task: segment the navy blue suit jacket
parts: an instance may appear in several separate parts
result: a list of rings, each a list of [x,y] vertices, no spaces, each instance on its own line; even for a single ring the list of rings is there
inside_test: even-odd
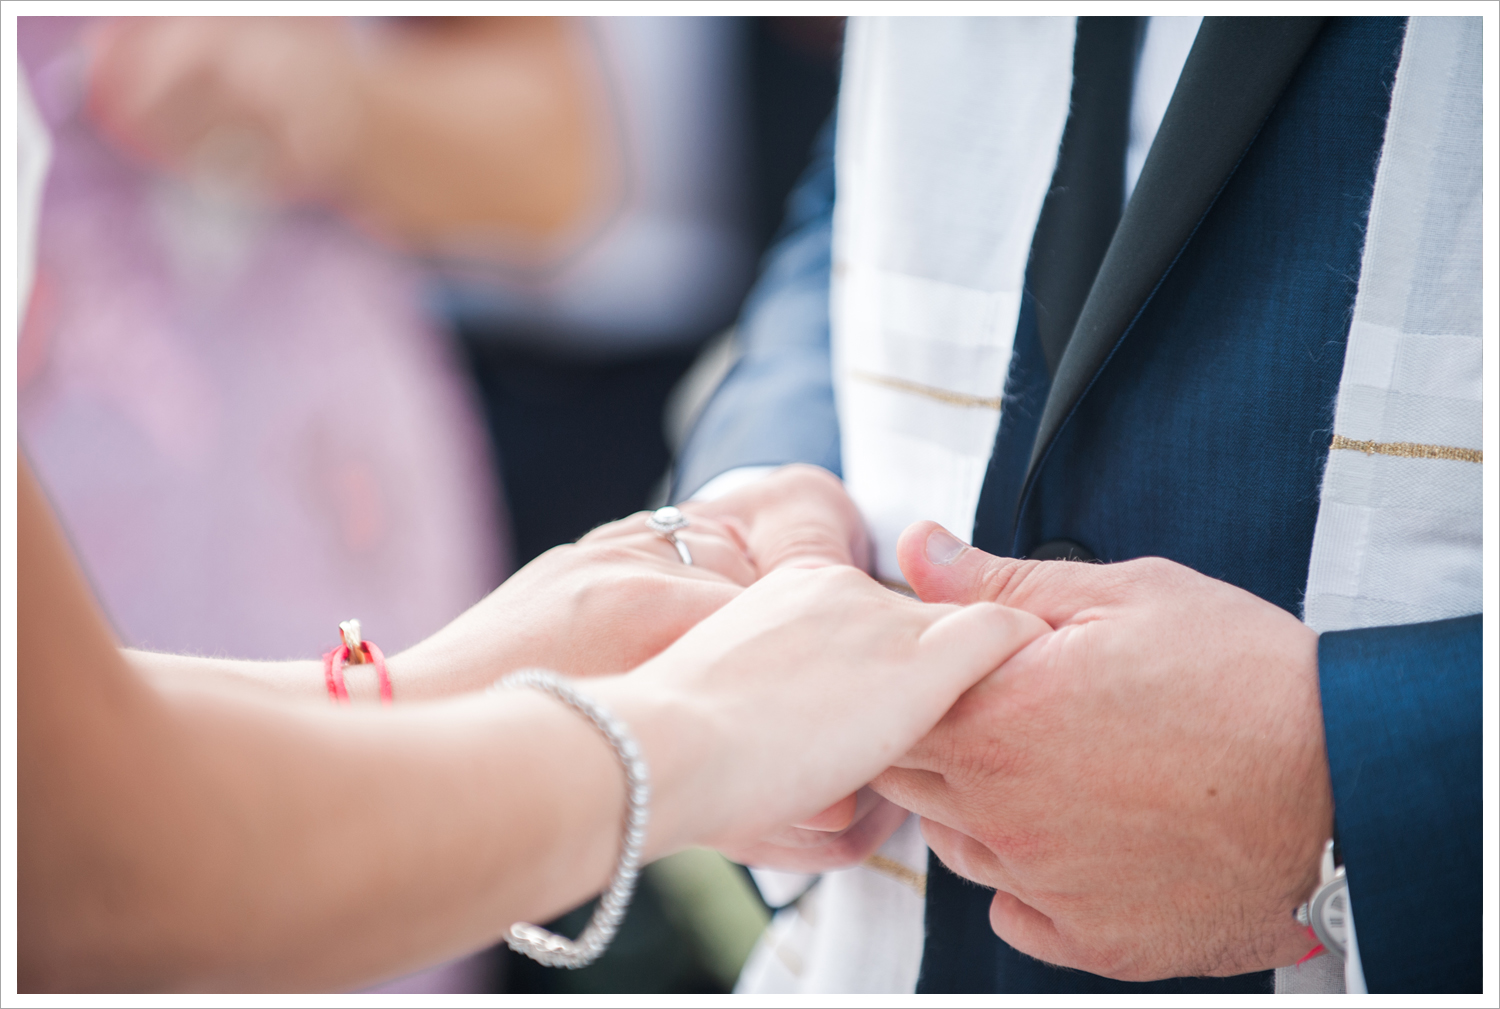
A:
[[[975,543],[992,552],[1023,557],[1048,540],[1072,540],[1106,562],[1153,555],[1171,558],[1300,614],[1335,401],[1360,267],[1364,229],[1404,27],[1400,18],[1209,19],[1187,67],[1136,190],[1055,375],[1047,370],[1029,301],[1023,305],[997,440],[976,516]],[[1324,634],[1319,649],[1324,720],[1339,832],[1369,991],[1478,991],[1481,987],[1481,616],[1456,620]],[[734,466],[805,461],[839,472],[838,435],[828,351],[828,295],[833,184],[831,127],[740,322],[743,356],[708,406],[678,465],[679,497]],[[1129,984],[1042,965],[1005,945],[988,928],[989,892],[955,877],[933,860],[920,991],[1269,991],[1270,974]]]

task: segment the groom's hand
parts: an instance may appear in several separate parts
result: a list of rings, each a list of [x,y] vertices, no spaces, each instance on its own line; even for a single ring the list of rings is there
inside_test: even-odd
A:
[[[710,501],[688,501],[680,506],[690,517],[700,515],[726,523],[740,531],[748,555],[760,577],[782,567],[815,567],[845,564],[869,571],[869,546],[863,520],[840,480],[826,470],[806,464],[786,465],[732,493]]]
[[[926,521],[908,528],[897,550],[903,571],[924,600],[963,603],[988,600],[1031,611],[1054,627],[966,694],[929,736],[873,784],[883,795],[925,816],[924,835],[943,862],[961,875],[996,888],[990,923],[1011,946],[1045,961],[1125,980],[1240,973],[1293,963],[1312,945],[1291,914],[1317,884],[1319,853],[1332,828],[1332,804],[1319,698],[1316,634],[1292,615],[1246,592],[1160,558],[1108,565],[1008,560],[966,546]]]
[[[800,825],[786,827],[753,843],[723,848],[723,853],[735,861],[753,867],[812,874],[857,864],[881,846],[910,815],[909,811],[893,804],[867,786]]]

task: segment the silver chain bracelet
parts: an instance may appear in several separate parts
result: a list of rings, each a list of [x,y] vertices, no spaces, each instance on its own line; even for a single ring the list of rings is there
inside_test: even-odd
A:
[[[628,728],[594,700],[556,674],[534,668],[509,675],[489,689],[532,688],[547,693],[585,716],[609,741],[622,765],[627,781],[623,839],[616,868],[586,928],[575,941],[535,925],[520,921],[511,926],[506,940],[510,948],[549,967],[580,968],[592,963],[605,951],[615,935],[631,899],[638,879],[641,852],[646,836],[649,814],[650,787],[648,766]]]

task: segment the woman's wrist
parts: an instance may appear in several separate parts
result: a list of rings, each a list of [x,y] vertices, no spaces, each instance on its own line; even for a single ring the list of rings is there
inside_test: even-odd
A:
[[[646,758],[651,780],[651,819],[645,851],[646,862],[704,842],[717,818],[712,806],[717,735],[691,700],[641,677],[629,674],[588,680],[584,688],[630,729]]]
[[[462,627],[466,615],[420,643],[386,659],[397,702],[441,699],[486,689],[508,673],[531,666],[547,668],[547,662],[528,661],[525,644],[520,635],[505,627],[485,627],[482,633],[468,633]],[[368,696],[374,697],[373,685]]]

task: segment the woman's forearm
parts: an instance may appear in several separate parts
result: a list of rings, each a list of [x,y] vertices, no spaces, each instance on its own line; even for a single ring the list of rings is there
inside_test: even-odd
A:
[[[386,658],[396,704],[437,699],[482,690],[510,671],[539,667],[575,677],[628,672],[658,654],[688,630],[736,596],[753,575],[739,543],[713,517],[700,517],[682,537],[691,545],[697,564],[683,567],[672,547],[646,529],[642,516],[634,516],[595,530],[577,543],[554,548],[528,563],[482,600],[423,641]],[[181,656],[125,650],[126,661],[143,677],[163,685],[223,680],[328,703],[323,663],[311,655],[305,660],[274,662]],[[375,703],[380,698],[374,666],[363,664],[344,669],[345,680],[354,703]],[[328,648],[338,642],[338,628],[329,622]],[[369,639],[380,642],[380,627],[366,627]]]
[[[603,889],[618,852],[624,779],[612,750],[583,718],[542,694],[520,691],[400,709],[335,709],[290,703],[260,691],[216,683],[183,683],[155,698],[142,696],[105,742],[113,759],[68,761],[92,781],[81,808],[26,810],[29,836],[22,868],[32,892],[50,880],[48,899],[23,901],[23,923],[29,935],[67,936],[66,947],[32,961],[34,987],[107,988],[340,989],[396,975],[494,942],[514,920],[545,921]],[[666,800],[673,773],[659,765],[657,775]],[[652,852],[674,843],[657,830]]]
[[[232,978],[233,987],[342,988],[397,974],[493,943],[514,920],[547,920],[602,889],[615,858],[623,809],[623,777],[609,748],[581,718],[541,695],[521,693],[395,711],[306,711],[289,719],[279,705],[258,709],[238,697],[180,694],[172,702],[184,725],[183,754],[201,769],[181,782],[186,807],[218,808],[191,832],[218,840],[218,855],[197,861],[202,876],[177,908],[159,907],[165,921],[198,922],[218,934],[193,957]],[[278,881],[269,892],[256,881]],[[175,957],[161,966],[180,970]],[[217,889],[226,900],[205,899]]]
[[[625,780],[612,750],[583,718],[546,696],[522,690],[428,704],[337,706],[299,701],[223,676],[189,674],[201,660],[175,660],[176,668],[149,680],[136,674],[116,647],[24,463],[18,493],[18,859],[18,959],[21,990],[348,988],[404,972],[492,942],[517,919],[545,920],[601,890],[613,866],[621,835]],[[650,742],[659,809],[648,857],[683,843],[673,831],[675,745]],[[669,726],[671,717],[646,717],[658,704],[643,696],[623,717]]]
[[[187,656],[122,649],[122,656],[137,674],[165,689],[219,682],[325,704],[331,703],[324,664],[321,658],[299,660],[265,661]],[[484,689],[505,673],[520,667],[497,643],[493,662],[482,665],[423,661],[422,657],[399,655],[385,659],[394,697],[401,703],[434,700]],[[380,701],[379,679],[373,663],[345,666],[342,676],[352,704],[374,704]],[[330,635],[330,647],[337,639],[336,627]]]

